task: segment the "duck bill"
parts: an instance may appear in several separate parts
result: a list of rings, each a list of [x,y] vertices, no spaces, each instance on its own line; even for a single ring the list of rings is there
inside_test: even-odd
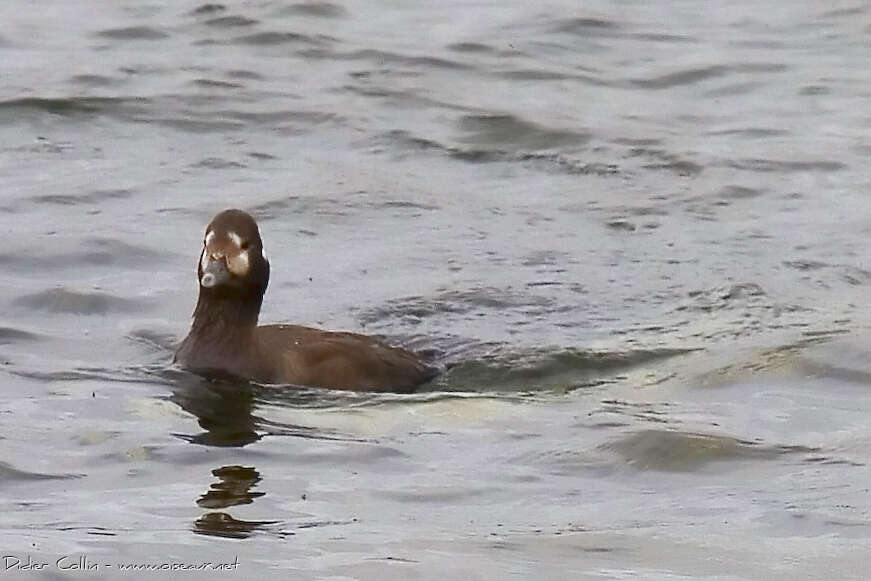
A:
[[[206,288],[213,288],[225,284],[230,280],[231,276],[225,261],[222,257],[221,259],[214,259],[210,260],[201,275],[200,280],[201,285]]]

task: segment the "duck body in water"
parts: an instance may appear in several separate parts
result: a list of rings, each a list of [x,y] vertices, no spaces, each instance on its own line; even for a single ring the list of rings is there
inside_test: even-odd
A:
[[[298,325],[258,325],[258,318],[270,275],[270,268],[256,222],[249,214],[236,208],[220,212],[206,228],[202,251],[197,270],[199,294],[190,331],[175,353],[175,361],[187,369],[206,376],[232,376],[262,383],[281,383],[359,391],[408,392],[439,374],[440,370],[418,353],[392,346],[376,338],[351,332],[334,332]]]

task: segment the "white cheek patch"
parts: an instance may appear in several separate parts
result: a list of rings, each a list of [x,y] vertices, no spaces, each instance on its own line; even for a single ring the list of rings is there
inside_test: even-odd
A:
[[[240,236],[236,233],[232,231],[228,233],[229,238],[231,239],[238,248],[241,248],[242,242],[242,240]]]
[[[231,273],[237,276],[245,276],[248,274],[250,266],[249,254],[247,250],[238,254],[229,258],[227,262],[227,266]]]
[[[208,265],[209,260],[208,257],[206,249],[203,249],[202,254],[201,252],[200,266],[202,271],[205,271]]]
[[[206,234],[205,239],[205,245],[207,246],[211,244],[215,237],[216,236],[214,231],[210,231]]]

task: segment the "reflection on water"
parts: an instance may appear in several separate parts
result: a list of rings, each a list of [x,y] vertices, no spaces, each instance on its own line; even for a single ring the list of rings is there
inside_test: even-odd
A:
[[[252,413],[253,394],[251,385],[244,382],[212,381],[186,374],[175,386],[170,399],[186,411],[197,417],[198,423],[204,431],[198,434],[180,436],[194,443],[215,446],[244,446],[260,439],[261,435],[256,431],[256,421]]]
[[[255,492],[251,490],[261,479],[259,472],[252,467],[232,466],[226,466],[213,470],[212,474],[219,480],[211,484],[210,489],[197,500],[198,506],[211,509],[225,508],[252,503],[254,499],[264,496],[264,492]],[[226,512],[214,511],[206,513],[195,521],[193,529],[194,533],[240,539],[248,537],[255,531],[265,526],[274,524],[279,521],[247,521],[236,519]]]
[[[869,202],[868,3],[737,2],[716,10],[693,2],[352,2],[309,0],[242,2],[97,2],[104,10],[76,11],[70,1],[0,2],[3,84],[0,88],[0,223],[5,235],[0,254],[0,548],[52,557],[87,549],[115,555],[225,559],[228,539],[245,539],[243,567],[267,579],[493,578],[865,579],[868,538],[869,369],[867,327]],[[169,367],[174,343],[185,334],[196,296],[196,257],[208,218],[229,205],[251,210],[260,220],[274,273],[261,318],[402,338],[444,362],[446,373],[414,395],[364,394],[201,379]],[[298,534],[302,543],[271,543],[282,534]]]
[[[210,490],[199,498],[196,505],[206,508],[225,508],[241,504],[249,504],[266,493],[259,492],[251,492],[251,490],[261,479],[259,472],[252,467],[229,466],[213,469],[212,474],[218,477],[219,481],[211,485]]]
[[[236,519],[224,512],[209,512],[204,515],[195,521],[193,528],[193,532],[197,534],[235,539],[243,539],[249,537],[256,531],[265,527],[276,524],[279,521],[246,521]]]

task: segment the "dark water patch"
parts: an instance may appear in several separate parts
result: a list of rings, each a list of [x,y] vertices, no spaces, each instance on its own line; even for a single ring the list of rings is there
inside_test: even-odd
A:
[[[458,42],[447,45],[448,49],[456,52],[476,54],[493,54],[498,52],[497,49],[489,45],[477,42]]]
[[[605,35],[611,36],[620,29],[619,25],[613,21],[595,18],[585,17],[565,19],[560,21],[552,27],[552,32],[568,33],[586,37],[590,36]]]
[[[663,349],[620,351],[595,351],[576,349],[554,349],[517,353],[499,353],[479,358],[462,361],[450,367],[443,376],[436,380],[435,385],[444,390],[510,392],[529,392],[545,390],[563,392],[585,387],[600,386],[616,380],[618,374],[646,364],[690,353],[693,349]]]
[[[810,464],[829,465],[839,465],[853,467],[864,467],[866,464],[843,458],[835,458],[828,456],[813,456],[804,459],[804,463]],[[869,383],[869,377],[871,374],[865,374],[862,383],[866,384]]]
[[[235,70],[230,70],[225,73],[227,77],[236,79],[255,80],[264,80],[266,77],[254,71],[238,69],[233,69]]]
[[[460,141],[466,143],[490,147],[498,149],[503,148],[519,150],[534,150],[551,149],[587,143],[591,138],[590,133],[547,128],[511,115],[469,115],[461,118],[458,123],[458,128],[466,134]]]
[[[414,136],[403,130],[393,130],[369,141],[369,145],[375,145],[373,152],[381,153],[381,144],[388,143],[396,155],[402,157],[416,151],[433,152],[469,163],[523,162],[543,171],[558,171],[571,175],[584,175],[607,176],[619,174],[621,169],[615,164],[589,163],[562,153],[509,151],[502,149],[471,148],[445,145],[434,140]]]
[[[14,467],[9,463],[0,461],[0,486],[4,483],[49,480],[56,480],[80,478],[84,476],[83,474],[53,474],[37,473],[19,469]]]
[[[71,83],[82,86],[92,88],[103,88],[112,86],[118,84],[120,81],[111,77],[95,74],[80,74],[73,76],[69,79]]]
[[[862,5],[856,5],[842,8],[834,8],[821,13],[820,18],[829,19],[841,20],[845,18],[849,18],[865,16],[868,12],[868,6]]]
[[[222,110],[211,113],[215,117],[243,122],[247,124],[256,124],[265,126],[271,130],[281,129],[289,126],[296,129],[301,125],[314,126],[339,121],[343,119],[336,114],[317,111],[295,110],[251,111]]]
[[[647,42],[659,42],[671,44],[678,43],[698,43],[701,41],[696,38],[680,34],[658,33],[642,32],[640,33],[631,33],[627,35],[630,38]]]
[[[692,68],[654,77],[643,79],[630,79],[630,84],[638,88],[656,90],[660,90],[695,84],[712,79],[724,77],[734,73],[768,73],[783,72],[789,69],[786,65],[779,63],[747,63],[735,65],[715,65]]]
[[[526,266],[551,266],[568,263],[577,263],[576,259],[569,253],[560,251],[548,250],[541,250],[529,253],[521,259],[521,265]]]
[[[630,466],[636,469],[673,472],[690,472],[699,470],[714,462],[767,459],[774,459],[785,454],[807,452],[811,449],[798,447],[779,447],[763,446],[758,443],[720,435],[651,429],[632,433],[612,442],[599,446],[600,450],[616,453]]]
[[[251,26],[259,24],[259,20],[237,15],[231,15],[229,16],[222,16],[209,19],[204,22],[204,25],[221,28],[231,28]]]
[[[849,285],[854,286],[866,285],[871,283],[871,271],[868,270],[850,266],[842,266],[838,268],[840,278]]]
[[[711,98],[728,97],[752,94],[758,91],[763,85],[763,83],[758,81],[749,81],[747,82],[735,83],[720,87],[704,92],[705,97]]]
[[[618,219],[620,218],[607,221],[605,224],[609,229],[617,231],[626,232],[633,232],[637,230],[637,226],[633,223],[624,219]]]
[[[766,293],[759,284],[751,282],[744,282],[722,287],[691,291],[687,294],[692,303],[677,306],[676,311],[692,311],[709,312],[738,307],[745,307],[748,303],[765,304]]]
[[[342,5],[330,2],[301,2],[286,6],[281,7],[277,12],[277,16],[291,16],[296,15],[320,17],[321,18],[339,18],[347,16],[348,12]]]
[[[43,339],[40,335],[26,331],[9,327],[0,327],[0,345],[12,344],[22,342],[31,342]]]
[[[157,252],[147,248],[126,243],[119,240],[106,238],[90,238],[78,242],[82,248],[73,252],[56,254],[36,252],[32,249],[28,251],[19,250],[10,252],[0,253],[0,266],[32,273],[34,269],[45,270],[62,270],[79,268],[83,266],[99,266],[139,270],[146,264],[154,264],[166,261],[173,253],[165,252]]]
[[[243,130],[246,127],[244,123],[221,120],[194,119],[186,117],[154,117],[147,122],[159,125],[183,132],[200,134],[211,133],[219,133]]]
[[[224,12],[226,10],[226,6],[222,4],[216,3],[207,3],[199,6],[191,11],[189,14],[197,16],[202,15],[212,15]]]
[[[550,71],[539,69],[518,69],[516,70],[502,71],[494,74],[498,76],[506,79],[524,81],[561,81],[569,79],[578,79],[578,75],[569,75],[565,73],[554,71]]]
[[[765,190],[735,185],[727,185],[722,188],[718,194],[719,199],[734,200],[751,199],[761,196],[765,193]]]
[[[656,403],[646,402],[633,402],[611,399],[601,401],[601,408],[590,412],[590,416],[606,415],[610,417],[617,416],[619,419],[610,419],[604,422],[598,420],[595,425],[599,427],[613,425],[633,425],[636,421],[661,425],[671,424],[670,410],[674,405],[667,402]],[[587,421],[578,422],[578,427],[586,427]],[[624,418],[632,419],[630,423],[626,424]]]
[[[62,206],[86,205],[101,204],[111,201],[129,198],[135,194],[134,190],[126,189],[111,189],[105,190],[99,189],[94,191],[78,195],[66,194],[49,194],[37,196],[29,199],[35,203]]]
[[[371,71],[356,71],[348,74],[355,80],[355,84],[346,84],[335,92],[350,92],[356,95],[378,99],[383,99],[403,108],[411,107],[430,108],[435,108],[468,113],[471,108],[450,102],[434,98],[434,94],[411,89],[397,88],[394,83],[387,81],[378,84],[370,79]],[[386,74],[379,74],[378,78],[383,78]]]
[[[801,88],[798,92],[799,95],[806,96],[813,96],[828,95],[831,93],[831,89],[829,87],[822,85],[808,85]]]
[[[247,152],[246,155],[254,159],[261,161],[268,161],[280,159],[277,156],[270,154],[262,152]]]
[[[242,169],[247,167],[244,163],[215,157],[209,157],[190,165],[190,167],[196,168],[219,169]]]
[[[253,521],[237,519],[224,512],[211,512],[205,514],[196,520],[192,528],[194,533],[202,535],[231,539],[247,539],[257,532],[279,524],[281,521]]]
[[[831,264],[819,261],[800,259],[784,261],[783,265],[791,269],[810,274],[815,273],[819,280],[825,280],[835,277],[852,286],[859,286],[871,283],[871,271],[850,265]]]
[[[841,170],[847,168],[844,163],[837,161],[824,160],[812,161],[788,161],[764,159],[742,159],[738,160],[723,160],[719,165],[730,168],[748,171],[770,173],[768,172],[782,173],[805,172],[832,172]]]
[[[351,208],[359,207],[357,201],[348,199],[326,198],[311,196],[289,196],[282,198],[268,201],[245,209],[258,220],[266,221],[284,217],[287,213],[343,219],[348,216]]]
[[[290,44],[310,45],[319,46],[323,45],[325,41],[330,40],[325,37],[318,37],[305,34],[287,31],[282,32],[276,31],[266,31],[237,37],[230,42],[236,44],[260,46],[276,46]]]
[[[439,57],[414,55],[409,55],[374,49],[362,49],[344,53],[320,49],[303,52],[303,56],[314,59],[337,60],[359,60],[373,63],[381,70],[388,65],[400,65],[415,69],[419,68],[424,69],[429,68],[451,70],[475,70],[473,65]]]
[[[782,263],[789,268],[801,271],[811,271],[818,270],[832,266],[829,264],[824,262],[809,260],[789,260]]]
[[[245,88],[243,84],[220,80],[201,78],[193,80],[192,84],[198,87],[209,89],[238,89]]]
[[[384,306],[362,311],[356,317],[364,325],[400,318],[404,321],[416,324],[429,317],[450,313],[455,314],[511,309],[525,309],[531,307],[547,308],[555,305],[554,299],[513,291],[509,289],[500,289],[492,287],[479,287],[474,289],[460,290],[444,290],[433,296],[413,296],[401,298],[390,302]]]
[[[372,207],[380,209],[397,209],[426,210],[428,211],[441,209],[439,206],[432,204],[428,204],[407,200],[390,200],[386,201],[373,202]]]
[[[0,101],[0,116],[14,115],[16,120],[22,115],[42,114],[47,113],[69,117],[90,116],[105,114],[117,114],[123,112],[130,114],[144,111],[149,104],[147,99],[141,98],[80,97],[56,98],[24,97],[26,98],[9,99]]]
[[[704,170],[703,166],[690,160],[683,158],[676,154],[664,150],[645,147],[637,147],[629,149],[628,153],[628,157],[635,157],[652,158],[654,162],[644,164],[643,167],[647,169],[661,170],[663,169],[671,171],[681,176],[693,177],[698,175]]]
[[[692,68],[654,77],[643,79],[634,79],[630,81],[633,86],[644,89],[662,90],[681,86],[694,84],[711,79],[722,77],[732,72],[732,68],[724,65],[714,65],[704,67]]]
[[[116,40],[161,40],[169,37],[169,34],[159,29],[147,26],[134,26],[130,27],[115,28],[103,30],[96,33],[98,37]]]
[[[718,130],[707,132],[706,135],[719,136],[732,136],[753,139],[763,139],[773,137],[780,137],[789,135],[789,130],[761,127],[748,127],[746,128],[738,128]]]
[[[105,315],[111,312],[121,312],[125,313],[138,312],[148,308],[144,301],[124,298],[100,292],[78,292],[60,287],[28,295],[20,296],[12,301],[13,305],[39,311],[85,315]]]
[[[82,369],[63,370],[43,372],[39,371],[14,369],[9,372],[15,375],[24,378],[48,383],[63,382],[71,382],[95,380],[108,381],[118,381],[116,370],[80,368]]]

